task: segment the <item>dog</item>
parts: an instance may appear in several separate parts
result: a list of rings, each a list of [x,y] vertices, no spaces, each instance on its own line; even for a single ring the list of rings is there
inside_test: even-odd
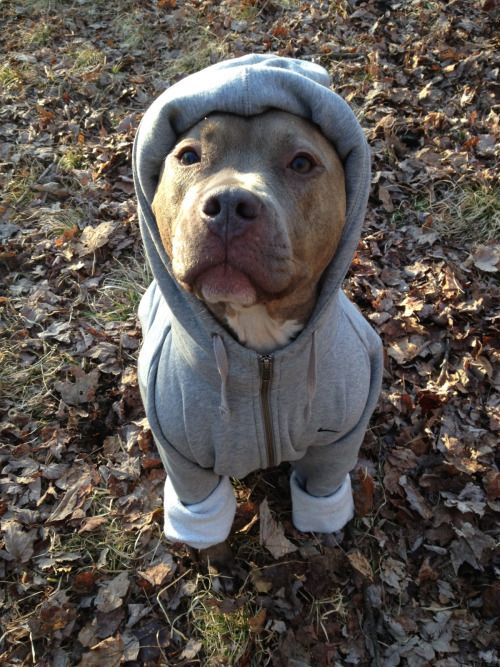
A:
[[[334,255],[345,221],[345,188],[343,167],[335,149],[309,121],[282,111],[271,111],[249,118],[228,114],[215,114],[201,121],[182,137],[167,157],[152,206],[165,249],[171,261],[175,278],[181,286],[201,299],[217,319],[232,331],[240,343],[254,350],[267,353],[285,345],[302,330],[314,307],[320,277]]]
[[[260,54],[219,63],[174,85],[152,104],[141,123],[134,147],[134,172],[141,230],[154,278],[138,308],[145,339],[139,356],[139,383],[148,419],[167,473],[165,488],[165,534],[170,540],[183,542],[196,549],[215,549],[227,539],[236,507],[230,477],[244,477],[249,472],[288,461],[292,467],[290,482],[293,523],[298,530],[330,534],[341,529],[355,514],[349,477],[379,395],[382,371],[381,340],[340,288],[358,242],[370,184],[369,151],[360,126],[346,103],[329,89],[327,72],[315,64]]]

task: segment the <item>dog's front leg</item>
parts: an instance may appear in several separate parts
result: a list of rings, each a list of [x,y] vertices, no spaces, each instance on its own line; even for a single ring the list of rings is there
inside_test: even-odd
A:
[[[212,574],[222,574],[224,575],[232,573],[235,564],[233,552],[227,541],[223,542],[204,549],[199,550],[199,559],[202,564],[206,566],[209,573]]]
[[[204,549],[196,549],[189,546],[189,552],[193,562],[197,563],[202,570],[208,573],[209,576],[216,578],[225,593],[232,593],[234,589],[234,578],[236,574],[236,566],[234,556],[231,548],[227,540],[220,543]]]

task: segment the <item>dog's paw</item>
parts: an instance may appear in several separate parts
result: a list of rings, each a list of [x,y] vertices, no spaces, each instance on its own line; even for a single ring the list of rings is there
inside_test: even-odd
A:
[[[322,533],[316,532],[315,535],[321,545],[330,548],[335,548],[340,546],[344,539],[344,531],[343,530],[332,533]]]
[[[200,569],[210,577],[212,587],[216,592],[229,594],[233,592],[235,587],[235,579],[238,573],[233,553],[229,545],[226,541],[205,549],[190,549],[190,554],[193,561],[197,564]]]
[[[209,574],[217,575],[218,574],[230,574],[234,568],[235,563],[233,553],[227,541],[223,542],[205,549],[199,550],[199,562],[204,566],[205,566]]]

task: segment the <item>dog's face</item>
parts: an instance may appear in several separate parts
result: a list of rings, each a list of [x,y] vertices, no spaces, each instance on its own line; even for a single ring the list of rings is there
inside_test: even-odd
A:
[[[173,272],[180,285],[202,299],[217,315],[221,308],[244,308],[262,303],[270,312],[296,316],[296,309],[311,308],[321,274],[334,255],[345,221],[345,188],[343,167],[333,147],[314,125],[294,115],[279,111],[271,111],[249,118],[219,113],[206,117],[183,136],[167,156],[152,206],[166,252],[171,259]]]

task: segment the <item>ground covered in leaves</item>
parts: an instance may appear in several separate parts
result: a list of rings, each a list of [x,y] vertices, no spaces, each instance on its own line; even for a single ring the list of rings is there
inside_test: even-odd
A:
[[[0,664],[5,665],[69,666],[210,665],[319,667],[329,665],[440,667],[498,665],[500,589],[494,555],[498,526],[500,475],[495,460],[500,425],[498,361],[498,284],[500,219],[494,143],[499,130],[494,35],[498,9],[495,0],[322,1],[264,0],[148,0],[90,1],[12,0],[1,4],[0,121],[0,460]],[[138,397],[135,363],[140,337],[134,310],[149,279],[141,251],[131,177],[130,150],[137,125],[150,100],[183,75],[220,59],[254,51],[301,57],[319,62],[330,71],[335,89],[355,108],[373,149],[373,188],[365,232],[347,282],[347,291],[382,336],[387,354],[384,390],[354,474],[357,515],[339,543],[326,546],[292,528],[286,466],[238,482],[239,508],[231,540],[240,573],[231,591],[219,577],[205,573],[181,545],[168,546],[161,538],[163,472]]]

